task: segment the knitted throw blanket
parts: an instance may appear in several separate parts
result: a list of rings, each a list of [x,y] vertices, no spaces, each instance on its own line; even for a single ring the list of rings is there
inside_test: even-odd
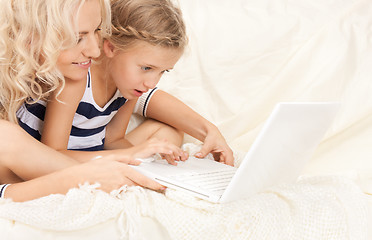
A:
[[[165,195],[139,187],[124,187],[109,194],[96,189],[98,185],[83,185],[78,188],[72,189],[65,195],[53,195],[22,203],[17,203],[7,199],[0,199],[0,217],[6,219],[17,221],[42,229],[49,230],[68,231],[86,228],[106,221],[110,219],[116,219],[117,227],[123,239],[141,239],[141,232],[139,224],[140,216],[144,216],[154,218],[165,227],[172,239],[201,239],[205,240],[226,239],[310,239],[367,239],[367,233],[368,203],[361,189],[351,179],[339,176],[323,176],[321,177],[304,177],[293,184],[272,187],[252,197],[227,204],[215,204],[192,197],[179,191],[168,189]]]

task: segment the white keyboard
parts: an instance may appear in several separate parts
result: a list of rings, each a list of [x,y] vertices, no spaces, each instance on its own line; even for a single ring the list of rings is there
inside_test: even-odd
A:
[[[236,171],[236,168],[231,168],[227,169],[209,172],[193,172],[175,175],[170,176],[170,177],[191,185],[204,189],[217,194],[222,194],[230,182],[232,178]]]

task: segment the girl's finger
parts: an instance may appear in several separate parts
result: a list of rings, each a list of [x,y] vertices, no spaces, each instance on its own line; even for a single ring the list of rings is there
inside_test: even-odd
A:
[[[170,155],[169,154],[165,156],[165,158],[169,164],[176,166],[177,164],[172,153],[172,155]]]

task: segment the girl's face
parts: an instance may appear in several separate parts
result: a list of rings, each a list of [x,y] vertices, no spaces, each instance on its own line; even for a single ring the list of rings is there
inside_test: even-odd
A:
[[[104,49],[106,56],[110,58],[107,68],[107,72],[109,75],[109,81],[113,81],[125,99],[134,99],[139,97],[144,93],[156,86],[164,72],[171,70],[184,52],[178,49],[155,46],[142,41],[138,41],[135,46],[125,51],[114,51],[110,42],[106,40],[104,43]]]
[[[65,77],[74,80],[85,80],[91,63],[91,59],[99,56],[100,54],[98,33],[101,22],[101,8],[99,0],[87,0],[82,6],[79,12],[78,19],[78,29],[75,31],[78,35],[78,42],[76,46],[62,51],[57,61],[57,67]]]

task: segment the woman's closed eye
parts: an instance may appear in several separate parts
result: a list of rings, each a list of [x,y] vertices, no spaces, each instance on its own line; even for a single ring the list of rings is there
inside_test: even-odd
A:
[[[78,38],[77,39],[77,44],[78,44],[84,40],[87,36],[89,33],[87,32],[84,32],[80,33]],[[95,29],[94,33],[95,35],[100,33],[101,29],[100,27],[99,27]]]
[[[83,39],[83,37],[79,37],[77,40],[77,44],[79,44]]]

